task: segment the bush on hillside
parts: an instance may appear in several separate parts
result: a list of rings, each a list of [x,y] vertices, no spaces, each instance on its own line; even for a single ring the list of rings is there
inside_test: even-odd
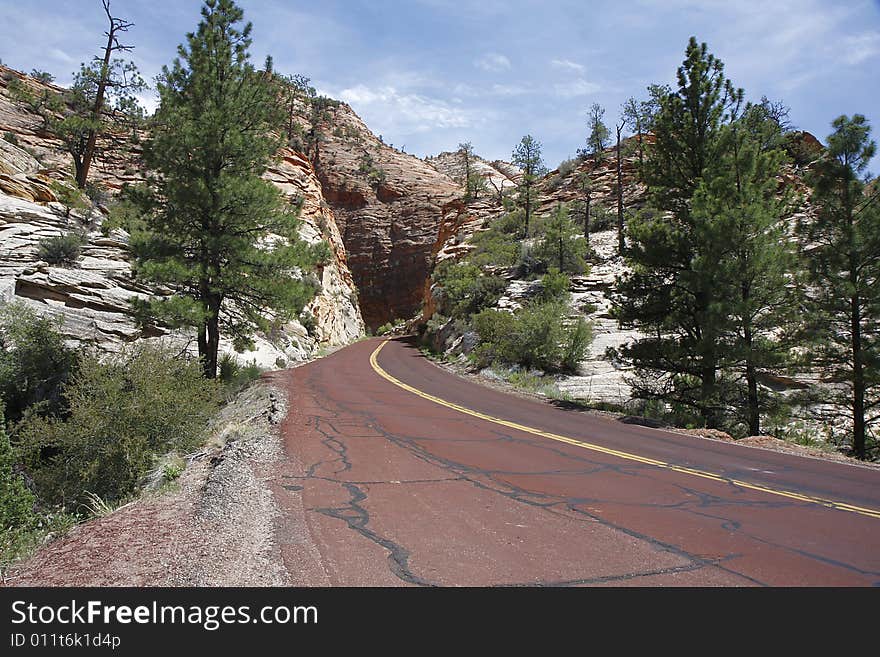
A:
[[[498,276],[484,274],[480,267],[466,262],[442,264],[435,273],[435,280],[442,286],[443,292],[441,312],[446,315],[459,318],[469,316],[495,304],[506,289],[506,281]]]
[[[223,386],[227,399],[238,393],[260,377],[263,371],[255,359],[243,365],[240,364],[235,357],[228,353],[223,353],[218,360],[218,377]]]
[[[5,403],[7,420],[11,423],[18,422],[29,407],[34,407],[31,411],[43,414],[64,414],[66,410],[62,394],[62,387],[76,367],[79,357],[79,351],[66,346],[63,336],[58,332],[59,324],[53,319],[41,317],[21,302],[0,305],[0,395]]]
[[[7,532],[26,530],[32,528],[36,521],[35,507],[36,499],[33,494],[28,488],[21,474],[17,471],[15,455],[5,430],[5,423],[2,403],[0,405],[0,534]]]
[[[111,503],[124,498],[136,490],[159,456],[172,451],[187,452],[202,443],[210,419],[218,407],[219,393],[216,382],[204,380],[199,362],[175,357],[167,348],[144,343],[103,363],[95,355],[83,356],[73,378],[64,386],[64,397],[70,413],[65,420],[28,413],[15,430],[25,464],[42,501],[67,505],[81,502],[87,492]]]
[[[473,325],[480,338],[480,343],[474,353],[478,365],[486,366],[498,363],[517,364],[527,368],[536,368],[547,372],[574,371],[579,361],[583,359],[592,337],[589,326],[582,317],[574,326],[568,327],[564,323],[567,313],[567,305],[558,301],[532,303],[513,314],[498,310],[486,310],[473,317]]]
[[[67,233],[67,234],[43,239],[39,242],[37,255],[39,259],[51,264],[69,266],[75,264],[79,258],[85,239],[80,235],[76,233]]]

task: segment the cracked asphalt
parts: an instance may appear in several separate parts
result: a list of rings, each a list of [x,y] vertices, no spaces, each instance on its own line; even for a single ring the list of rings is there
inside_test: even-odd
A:
[[[880,518],[744,487],[740,482],[880,511],[880,474],[878,470],[778,453],[646,428],[514,397],[461,379],[429,363],[408,338],[389,341],[378,355],[378,365],[394,378],[425,393],[493,417],[719,477],[708,478],[555,441],[465,414],[414,394],[379,376],[368,360],[382,339],[362,341],[308,365],[275,374],[275,383],[286,390],[291,408],[280,429],[287,458],[271,483],[281,514],[274,533],[292,584],[344,586],[755,586],[880,586]]]

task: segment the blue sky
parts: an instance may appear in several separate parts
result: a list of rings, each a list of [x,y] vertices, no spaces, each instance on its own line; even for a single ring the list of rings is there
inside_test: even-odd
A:
[[[276,0],[238,0],[254,27],[253,59],[257,65],[271,52],[279,72],[307,74],[321,92],[349,102],[377,135],[419,157],[451,149],[468,139],[484,157],[507,159],[522,135],[530,133],[543,143],[546,164],[552,168],[584,144],[587,107],[596,101],[606,108],[605,121],[611,128],[627,96],[642,96],[649,83],[673,83],[689,36],[694,35],[725,63],[727,75],[755,101],[763,94],[790,105],[793,123],[824,140],[832,119],[841,114],[865,113],[880,141],[880,0],[639,0],[614,2],[577,0],[325,0],[308,3]],[[106,22],[99,0],[0,0],[0,60],[16,69],[46,69],[65,85],[78,65],[99,51]],[[131,55],[148,80],[176,55],[176,47],[198,23],[201,3],[191,0],[112,0],[113,13],[135,23],[126,40],[137,47]]]

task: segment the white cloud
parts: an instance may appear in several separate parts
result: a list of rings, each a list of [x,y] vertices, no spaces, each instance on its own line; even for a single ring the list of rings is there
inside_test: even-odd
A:
[[[491,88],[491,95],[505,97],[518,96],[526,94],[530,92],[530,89],[521,85],[513,85],[493,84]]]
[[[601,90],[601,86],[583,79],[578,79],[572,82],[555,84],[554,89],[557,95],[564,98],[569,98],[588,95],[595,93]]]
[[[483,70],[490,72],[498,72],[508,70],[511,68],[511,62],[505,55],[496,53],[487,53],[479,59],[475,61],[475,66]]]
[[[846,63],[850,65],[856,65],[880,53],[880,32],[873,32],[844,38],[843,42],[842,55]]]
[[[376,131],[403,135],[407,134],[427,132],[433,129],[464,128],[472,127],[476,121],[473,113],[440,100],[413,93],[402,93],[392,86],[369,87],[362,84],[339,91],[338,97],[351,105]]]
[[[585,67],[579,63],[564,59],[553,59],[551,62],[551,66],[558,69],[579,73],[583,73],[585,71]]]
[[[66,52],[59,48],[52,48],[47,52],[53,59],[57,60],[66,64],[71,64],[76,63],[76,60]]]

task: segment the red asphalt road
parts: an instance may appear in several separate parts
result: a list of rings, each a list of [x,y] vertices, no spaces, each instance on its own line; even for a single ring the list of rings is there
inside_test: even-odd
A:
[[[470,416],[418,396],[377,375],[368,359],[382,339],[359,342],[321,360],[275,375],[290,397],[290,410],[281,428],[287,457],[273,487],[282,512],[275,533],[294,585],[384,586],[389,585],[576,585],[709,586],[713,585],[856,586],[880,584],[880,519],[584,449]],[[636,426],[507,395],[456,377],[426,360],[410,340],[400,339],[388,342],[378,356],[378,364],[392,376],[421,391],[487,415],[605,447],[771,488],[880,511],[880,474],[878,470],[789,455]]]

